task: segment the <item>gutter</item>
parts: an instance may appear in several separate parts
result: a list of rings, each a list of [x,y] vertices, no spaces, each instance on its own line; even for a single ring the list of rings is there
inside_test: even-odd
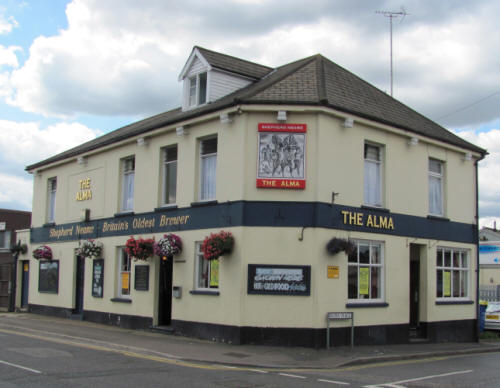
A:
[[[479,293],[480,269],[480,261],[479,256],[480,252],[479,233],[479,193],[478,170],[478,163],[486,157],[487,153],[483,153],[474,163],[475,169],[475,186],[476,200],[475,213],[476,223],[475,230],[476,252],[476,334],[476,342],[479,342],[480,326],[480,316]]]

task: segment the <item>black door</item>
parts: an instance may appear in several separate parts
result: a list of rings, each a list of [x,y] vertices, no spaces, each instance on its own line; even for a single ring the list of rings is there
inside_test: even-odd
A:
[[[21,299],[21,308],[25,308],[28,307],[29,284],[29,261],[22,261],[22,278]]]
[[[410,328],[414,329],[418,328],[419,320],[419,260],[411,260],[410,263]]]
[[[168,257],[166,260],[160,259],[159,293],[158,321],[158,326],[167,326],[171,324],[172,291],[172,281],[173,257]]]
[[[84,287],[84,282],[85,262],[85,258],[77,255],[76,262],[76,274],[75,305],[74,314],[79,315],[83,314]]]

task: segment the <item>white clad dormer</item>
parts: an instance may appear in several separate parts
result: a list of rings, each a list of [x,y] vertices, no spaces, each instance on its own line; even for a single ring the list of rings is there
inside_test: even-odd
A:
[[[182,110],[184,111],[199,107],[217,100],[256,81],[260,78],[260,73],[264,74],[268,72],[270,68],[225,55],[217,53],[204,49],[198,47],[194,47],[192,52],[179,76],[179,81],[183,81],[183,87]]]

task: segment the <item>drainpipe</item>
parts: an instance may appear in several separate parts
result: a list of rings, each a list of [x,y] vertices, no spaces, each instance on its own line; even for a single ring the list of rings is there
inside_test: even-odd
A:
[[[479,325],[480,316],[479,293],[479,283],[480,279],[479,266],[479,254],[480,250],[479,237],[479,208],[478,204],[479,200],[478,174],[478,163],[485,158],[486,154],[482,154],[474,163],[475,169],[475,190],[476,196],[475,213],[476,224],[474,230],[475,234],[474,237],[476,245],[476,309],[476,342],[479,342],[479,337],[480,329]]]

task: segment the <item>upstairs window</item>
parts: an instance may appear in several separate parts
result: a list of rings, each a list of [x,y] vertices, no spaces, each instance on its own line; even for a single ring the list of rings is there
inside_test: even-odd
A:
[[[163,150],[163,185],[162,204],[165,205],[176,204],[176,192],[177,170],[177,145],[168,147]]]
[[[205,72],[189,78],[189,106],[192,107],[205,104],[207,100],[207,73]]]
[[[442,216],[444,215],[443,208],[443,163],[440,161],[432,159],[429,159],[429,168],[428,172],[429,176],[429,212],[431,215]]]
[[[50,178],[48,181],[48,191],[47,212],[47,222],[51,223],[55,222],[55,208],[56,200],[57,182],[57,178]]]
[[[200,181],[199,200],[212,200],[216,198],[216,174],[217,152],[217,137],[207,139],[200,141]]]
[[[381,147],[369,144],[364,144],[364,204],[372,206],[382,206],[382,168]]]
[[[0,250],[7,249],[9,249],[11,244],[11,231],[0,231]]]
[[[133,211],[134,193],[134,188],[135,166],[135,157],[132,157],[122,160],[122,192],[121,211]]]

